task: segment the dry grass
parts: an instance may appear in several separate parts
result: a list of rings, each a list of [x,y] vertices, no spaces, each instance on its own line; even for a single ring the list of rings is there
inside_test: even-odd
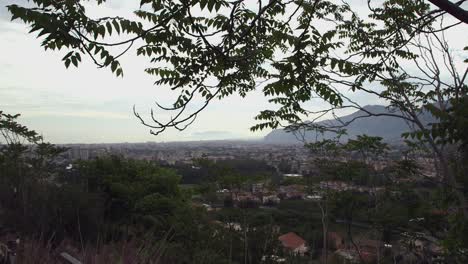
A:
[[[90,264],[132,264],[136,263],[147,264],[156,264],[161,263],[160,259],[166,243],[161,241],[153,243],[146,241],[137,242],[133,241],[126,241],[111,243],[99,246],[89,244],[83,247],[69,240],[63,240],[59,245],[53,246],[51,242],[42,238],[35,239],[25,239],[20,242],[17,253],[17,259],[16,263],[27,264],[57,264],[62,263],[60,253],[65,252],[79,260],[83,263]],[[5,241],[6,237],[2,237],[0,241]]]

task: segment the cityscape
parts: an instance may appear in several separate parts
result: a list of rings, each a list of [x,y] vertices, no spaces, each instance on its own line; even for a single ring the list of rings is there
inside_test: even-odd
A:
[[[460,0],[126,0],[4,0],[0,6],[0,264],[447,264],[468,264],[468,1]]]

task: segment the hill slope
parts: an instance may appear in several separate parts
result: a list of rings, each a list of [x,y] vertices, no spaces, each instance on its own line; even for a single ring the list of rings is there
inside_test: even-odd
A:
[[[410,128],[405,121],[397,117],[381,116],[374,116],[357,119],[346,127],[347,133],[348,135],[343,139],[351,138],[355,138],[357,135],[366,134],[370,136],[379,136],[389,142],[396,141],[400,141],[402,133],[410,131]],[[290,132],[289,133],[282,129],[276,129],[265,136],[264,141],[268,143],[298,143],[298,140],[294,133]],[[372,113],[391,113],[384,106],[378,105],[369,105],[364,107],[364,109]],[[347,122],[357,117],[368,115],[364,111],[360,110],[348,115],[341,117],[342,122]],[[316,135],[315,131],[308,131],[305,136],[306,141],[313,141],[316,139]],[[423,112],[422,119],[427,123],[435,121],[429,114]],[[320,124],[335,125],[339,123],[335,120],[325,120],[316,123]],[[325,133],[324,138],[331,138],[335,135],[332,133]],[[321,135],[317,138],[323,138]]]

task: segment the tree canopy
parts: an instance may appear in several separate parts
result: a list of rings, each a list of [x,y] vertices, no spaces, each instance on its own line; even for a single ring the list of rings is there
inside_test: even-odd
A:
[[[149,66],[144,70],[155,78],[154,85],[172,89],[179,97],[170,105],[157,104],[148,117],[134,110],[135,115],[155,136],[170,128],[180,130],[186,129],[211,102],[235,94],[245,97],[251,91],[260,91],[272,104],[272,108],[261,111],[255,118],[257,122],[250,130],[285,127],[291,130],[305,129],[332,130],[341,135],[344,127],[355,119],[327,127],[314,122],[327,114],[338,118],[335,110],[347,108],[358,109],[366,113],[358,118],[384,115],[404,119],[414,131],[403,136],[420,142],[432,152],[441,184],[451,190],[456,198],[454,204],[466,220],[468,216],[465,185],[467,177],[465,166],[468,152],[465,133],[467,129],[468,67],[461,51],[455,56],[445,33],[453,27],[466,27],[468,14],[463,5],[466,1],[398,0],[368,1],[363,12],[353,1],[297,0],[242,1],[236,0],[142,0],[134,18],[122,17],[92,17],[88,11],[89,1],[71,0],[56,1],[46,0],[33,0],[29,6],[8,5],[12,19],[18,19],[31,26],[31,32],[37,32],[45,49],[66,50],[63,60],[66,67],[78,67],[85,57],[101,68],[108,68],[120,78],[124,75],[125,65],[121,64],[121,57],[133,53],[147,59]],[[364,93],[387,104],[388,113],[371,113],[347,96],[349,91]],[[377,156],[386,149],[377,138],[361,138],[348,144],[356,151],[365,151]],[[335,141],[327,141],[313,147],[325,152],[337,152]],[[315,100],[325,101],[331,107],[313,112],[309,107]],[[429,122],[421,117],[425,111],[437,120]],[[169,119],[162,120],[160,112],[171,112]],[[455,146],[454,156],[447,151]],[[95,0],[99,6],[105,0]]]
[[[155,76],[155,85],[168,87],[180,93],[177,100],[170,106],[157,104],[157,109],[150,111],[151,118],[147,119],[135,110],[135,115],[156,135],[169,128],[182,130],[192,123],[211,101],[235,94],[243,96],[254,90],[259,90],[276,106],[260,112],[256,117],[259,122],[250,129],[255,130],[307,124],[304,120],[315,118],[316,113],[307,109],[307,102],[318,97],[330,103],[332,109],[345,106],[348,99],[342,92],[347,89],[377,93],[368,87],[374,82],[391,88],[409,78],[400,70],[405,61],[418,58],[417,49],[410,48],[411,44],[423,34],[434,34],[467,21],[466,11],[460,6],[465,2],[433,1],[440,9],[434,8],[426,1],[387,0],[382,2],[368,1],[367,12],[359,12],[352,1],[297,0],[293,1],[273,0],[269,1],[187,0],[170,1],[162,0],[141,0],[139,9],[134,12],[138,19],[131,19],[123,17],[92,17],[85,7],[87,1],[68,0],[64,1],[33,0],[33,7],[7,6],[14,19],[19,19],[31,26],[31,32],[38,31],[45,49],[62,50],[69,52],[62,58],[66,67],[73,65],[78,67],[84,57],[90,58],[98,67],[108,67],[118,76],[123,76],[125,66],[120,63],[121,56],[133,52],[148,59],[149,67],[144,71]],[[448,12],[460,21],[439,26],[439,20]],[[174,112],[169,120],[161,120],[157,110]],[[461,82],[455,81],[455,86],[462,87],[466,76],[462,74]],[[393,93],[377,96],[387,98],[396,92],[392,89]],[[96,4],[103,4],[105,0],[97,0]]]

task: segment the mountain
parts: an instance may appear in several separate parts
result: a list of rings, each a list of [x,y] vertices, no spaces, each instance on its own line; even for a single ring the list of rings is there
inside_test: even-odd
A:
[[[410,131],[410,128],[406,122],[401,118],[386,116],[380,116],[362,117],[368,114],[364,111],[360,110],[348,115],[340,117],[341,120],[346,123],[355,118],[360,117],[344,128],[347,130],[347,136],[343,137],[343,139],[354,138],[358,135],[365,134],[372,136],[378,136],[384,138],[385,141],[390,142],[401,141],[401,134]],[[268,143],[283,143],[287,144],[292,143],[299,143],[298,139],[293,132],[287,132],[283,129],[275,129],[264,137],[264,141]],[[379,105],[366,105],[363,110],[376,114],[387,113],[391,113],[385,106]],[[429,123],[434,122],[434,118],[426,112],[421,114],[421,118],[424,122]],[[316,131],[307,131],[305,135],[306,141],[314,141],[316,138]],[[331,126],[339,124],[337,120],[325,120],[316,123],[322,125],[327,125]],[[319,139],[326,138],[331,138],[335,136],[335,133],[328,132],[323,135],[318,136]],[[400,112],[391,112],[398,115]]]

